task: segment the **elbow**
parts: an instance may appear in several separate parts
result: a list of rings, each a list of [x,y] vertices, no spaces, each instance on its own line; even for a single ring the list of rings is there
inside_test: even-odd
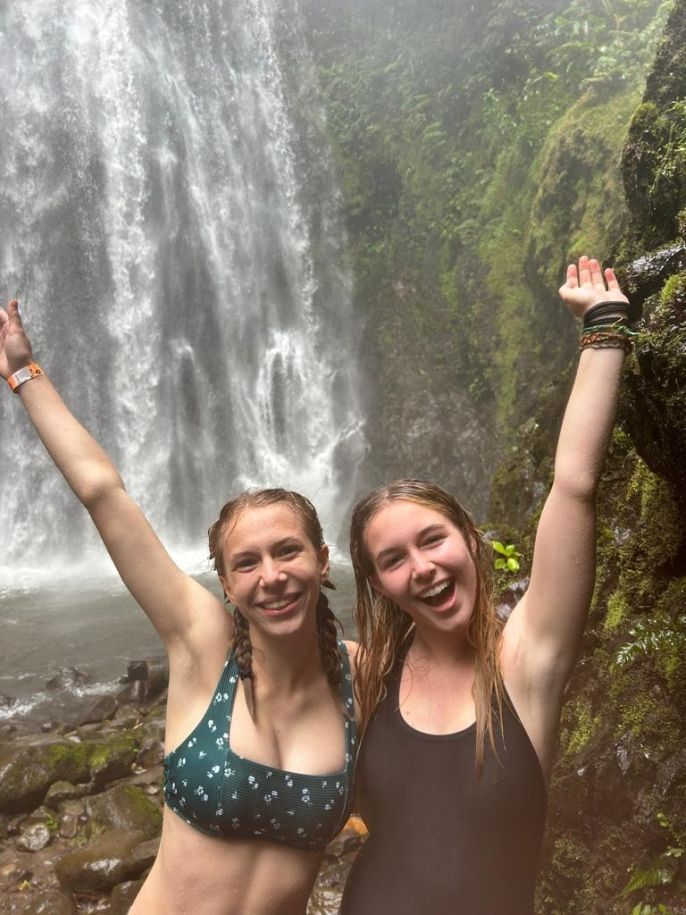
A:
[[[600,474],[589,468],[574,472],[560,468],[556,468],[553,483],[554,490],[569,499],[592,505],[595,501],[600,481]]]
[[[76,495],[91,515],[104,500],[108,499],[113,493],[125,491],[123,481],[114,467],[104,468],[97,474],[93,474],[87,479],[82,481],[76,490]]]

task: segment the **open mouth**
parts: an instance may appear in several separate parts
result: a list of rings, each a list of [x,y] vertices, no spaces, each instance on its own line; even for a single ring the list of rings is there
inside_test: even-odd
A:
[[[264,613],[270,616],[278,616],[287,614],[294,608],[301,594],[290,594],[278,599],[260,602],[259,606]]]
[[[451,579],[437,584],[419,595],[417,599],[433,608],[439,608],[451,601],[455,590],[455,584]]]

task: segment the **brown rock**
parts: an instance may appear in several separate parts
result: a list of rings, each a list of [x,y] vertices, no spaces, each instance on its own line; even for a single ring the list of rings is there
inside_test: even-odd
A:
[[[30,880],[31,876],[31,871],[20,862],[12,861],[5,864],[0,867],[0,887],[6,889],[17,885],[23,881]]]
[[[118,708],[118,703],[116,699],[113,695],[104,695],[99,697],[88,707],[84,711],[80,716],[78,720],[79,727],[90,723],[98,723],[113,718]]]
[[[147,737],[142,743],[136,761],[137,765],[147,769],[160,764],[163,760],[165,755],[163,741],[154,737]]]
[[[110,904],[110,911],[109,915],[127,915],[143,883],[144,882],[143,881],[130,881],[117,885],[112,892]]]
[[[66,894],[58,891],[42,892],[34,894],[29,891],[21,896],[15,896],[10,902],[9,915],[77,915],[78,910],[71,894]]]
[[[146,856],[143,860],[133,856],[134,849],[146,838],[142,833],[117,830],[103,836],[86,848],[67,854],[55,863],[55,872],[62,887],[78,893],[99,893],[111,891],[117,884],[137,879],[148,866]]]
[[[79,827],[79,817],[71,814],[65,814],[60,818],[59,833],[61,837],[70,839],[75,837],[77,835]]]
[[[128,832],[139,831],[146,840],[160,833],[162,818],[158,806],[151,801],[140,787],[124,783],[88,800],[86,805],[89,816],[88,828],[92,836],[109,829],[122,830]]]
[[[51,785],[46,795],[44,802],[46,806],[56,810],[66,801],[81,798],[90,792],[90,786],[82,784],[78,786],[66,781],[58,781]]]

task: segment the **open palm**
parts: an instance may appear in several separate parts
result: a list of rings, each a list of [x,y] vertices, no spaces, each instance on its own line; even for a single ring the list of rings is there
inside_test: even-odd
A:
[[[582,256],[579,260],[578,268],[574,263],[568,266],[566,282],[559,288],[559,294],[563,301],[575,316],[581,318],[591,306],[603,301],[624,301],[628,303],[628,299],[622,292],[613,270],[609,268],[602,270],[597,260]]]

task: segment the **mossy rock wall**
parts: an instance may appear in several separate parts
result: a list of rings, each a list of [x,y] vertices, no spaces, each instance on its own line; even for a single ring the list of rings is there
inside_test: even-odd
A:
[[[431,476],[459,495],[480,519],[486,515],[492,476],[514,441],[516,429],[535,411],[541,388],[565,369],[574,347],[574,326],[555,298],[567,259],[588,250],[605,256],[625,228],[627,217],[619,165],[627,128],[639,99],[665,17],[664,4],[622,1],[612,11],[599,0],[556,2],[455,3],[357,0],[341,5],[328,0],[300,0],[334,155],[349,236],[355,300],[361,334],[361,364],[367,379],[369,452],[359,488],[400,476]]]
[[[560,761],[551,786],[549,824],[537,905],[538,915],[683,915],[686,911],[686,521],[686,315],[686,4],[629,2],[456,3],[301,0],[340,182],[362,338],[362,361],[373,392],[368,402],[370,452],[362,485],[402,475],[433,476],[530,556],[535,524],[551,478],[554,441],[575,365],[575,329],[555,297],[566,260],[585,252],[612,258],[623,270],[623,282],[645,309],[634,354],[628,361],[619,417],[599,498],[598,581],[588,631],[562,720]],[[669,12],[664,41],[654,53]]]
[[[549,824],[538,901],[539,915],[603,912],[609,915],[683,913],[686,897],[686,598],[686,334],[686,256],[683,233],[683,192],[663,193],[665,183],[682,174],[681,112],[686,88],[686,2],[675,5],[644,96],[633,117],[622,159],[630,220],[614,252],[627,287],[644,309],[634,353],[626,367],[618,420],[599,496],[598,571],[596,592],[580,662],[570,688],[562,720],[561,755],[551,786]],[[530,552],[536,519],[552,469],[547,453],[551,417],[562,408],[566,387],[564,383],[544,389],[540,408],[519,435],[514,452],[498,472],[491,500],[491,516],[522,536],[526,552]]]

